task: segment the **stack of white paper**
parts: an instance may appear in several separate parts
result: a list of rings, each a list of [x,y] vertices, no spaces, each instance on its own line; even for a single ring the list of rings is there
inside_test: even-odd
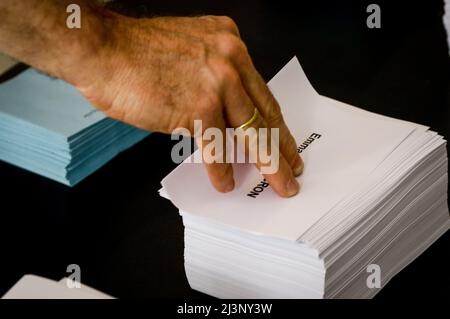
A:
[[[33,69],[29,69],[10,80],[0,84],[0,159],[15,165],[68,185],[74,185],[103,165],[121,151],[131,146],[145,137],[149,133],[108,118],[102,113],[95,110],[81,95],[77,90],[62,80],[54,79],[40,73]]]
[[[179,208],[185,227],[185,269],[191,287],[208,294],[224,298],[363,298],[375,296],[379,278],[382,286],[426,249],[450,227],[447,203],[447,155],[443,137],[423,126],[374,114],[317,94],[309,83],[298,61],[295,57],[270,81],[269,86],[280,103],[284,117],[299,145],[305,164],[304,174],[299,178],[302,185],[300,194],[288,199],[279,198],[269,187],[258,186],[262,178],[254,166],[242,164],[233,166],[237,186],[233,192],[225,194],[216,192],[210,185],[207,175],[201,164],[182,163],[163,180],[160,194],[169,199]]]

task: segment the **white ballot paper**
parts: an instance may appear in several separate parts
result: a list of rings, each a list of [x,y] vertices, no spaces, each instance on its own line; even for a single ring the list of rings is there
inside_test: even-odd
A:
[[[56,281],[35,275],[27,274],[22,277],[1,299],[113,299],[113,297],[83,284],[79,283],[79,286],[68,286],[67,281],[71,279],[64,278],[59,281]]]
[[[218,297],[231,298],[331,298],[348,297],[361,298],[374,296],[379,288],[370,288],[366,282],[367,267],[374,263],[382,268],[381,287],[450,227],[447,203],[447,157],[444,139],[424,126],[375,114],[320,95],[311,86],[297,59],[293,58],[269,83],[269,87],[280,104],[284,118],[297,142],[305,165],[304,172],[299,178],[301,189],[298,195],[288,199],[278,197],[270,187],[264,187],[263,179],[254,165],[233,164],[236,187],[232,192],[224,194],[218,192],[211,186],[205,169],[201,164],[187,163],[188,159],[163,179],[160,194],[172,201],[182,214],[185,227],[185,260],[187,277],[193,288]],[[419,221],[426,213],[435,217],[423,222]],[[415,243],[408,251],[409,240]]]

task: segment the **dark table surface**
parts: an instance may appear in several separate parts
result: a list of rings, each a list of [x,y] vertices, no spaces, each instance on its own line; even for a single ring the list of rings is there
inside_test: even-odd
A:
[[[148,297],[194,298],[208,297],[190,289],[184,273],[183,260],[183,225],[176,208],[168,201],[158,196],[161,181],[175,166],[170,157],[172,143],[169,136],[154,134],[120,155],[74,188],[67,187],[4,163],[0,161],[0,243],[0,296],[23,275],[31,273],[55,279],[67,276],[66,267],[70,264],[80,264],[82,282],[119,298]],[[257,67],[267,81],[296,54],[315,88],[322,94],[378,113],[424,124],[448,138],[450,122],[450,60],[442,21],[443,1],[425,1],[420,6],[410,2],[377,1],[381,8],[381,29],[368,29],[366,25],[368,1],[321,2],[314,5],[298,2],[295,8],[291,2],[271,1],[130,1],[112,4],[116,10],[132,15],[179,15],[210,14],[228,15],[235,19]],[[387,285],[378,295],[378,299],[426,297],[449,298],[450,282],[449,261],[450,237],[448,232]]]

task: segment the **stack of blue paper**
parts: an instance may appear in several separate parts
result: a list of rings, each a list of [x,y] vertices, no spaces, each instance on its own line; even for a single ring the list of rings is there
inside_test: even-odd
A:
[[[0,84],[0,159],[12,164],[70,186],[74,185],[79,182],[99,168],[119,153],[146,137],[150,133],[108,118],[94,108],[80,94],[75,88],[63,81],[46,76],[33,69],[28,69],[12,79]]]

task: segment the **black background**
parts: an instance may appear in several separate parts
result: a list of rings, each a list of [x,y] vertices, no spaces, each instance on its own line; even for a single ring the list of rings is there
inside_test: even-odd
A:
[[[176,166],[169,157],[172,143],[167,135],[153,134],[133,148],[123,153],[74,188],[67,187],[4,163],[0,161],[0,295],[4,293],[24,274],[31,273],[55,279],[67,276],[66,266],[73,263],[80,265],[82,282],[119,298],[191,298],[208,297],[190,289],[183,269],[183,225],[176,209],[170,202],[159,197],[160,180]],[[207,14],[230,15],[237,23],[258,69],[267,81],[296,54],[312,83],[319,93],[378,113],[424,124],[448,138],[450,122],[450,61],[442,19],[443,1],[424,1],[420,3],[409,1],[375,1],[381,8],[381,29],[367,29],[366,22],[368,1],[321,1],[313,5],[308,2],[256,1],[229,1],[124,1],[111,4],[116,10],[132,15],[186,15]],[[448,256],[450,245],[448,232],[387,285],[375,298],[380,299],[435,297],[449,299],[450,277]]]

